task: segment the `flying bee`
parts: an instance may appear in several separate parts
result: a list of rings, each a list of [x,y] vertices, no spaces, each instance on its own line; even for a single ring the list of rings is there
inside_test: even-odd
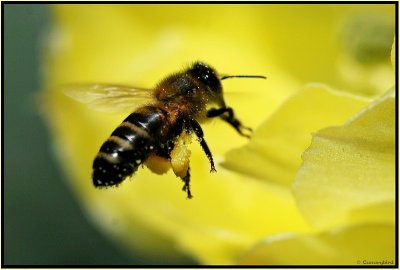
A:
[[[127,117],[122,122],[102,145],[93,162],[92,180],[95,187],[103,187],[116,186],[136,171],[141,164],[147,165],[153,172],[162,173],[172,167],[175,175],[181,178],[184,183],[183,190],[187,193],[187,197],[191,199],[189,156],[178,140],[194,133],[197,137],[201,147],[209,161],[212,173],[216,171],[212,154],[204,138],[204,134],[200,124],[208,119],[218,117],[229,124],[242,136],[249,137],[251,129],[242,125],[235,115],[233,109],[225,105],[221,81],[228,78],[241,77],[264,78],[264,76],[250,75],[219,75],[215,69],[203,62],[196,62],[184,71],[170,75],[157,84],[154,90],[135,88],[126,86],[97,84],[77,86],[65,93],[69,96],[92,107],[102,110],[133,109],[138,100],[144,99],[150,102],[138,108]]]

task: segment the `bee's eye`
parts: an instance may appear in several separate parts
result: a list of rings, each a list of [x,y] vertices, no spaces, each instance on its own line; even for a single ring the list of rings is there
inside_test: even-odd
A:
[[[214,70],[210,67],[205,64],[201,63],[195,63],[190,71],[195,77],[210,88],[211,90],[216,91],[220,90],[221,86],[220,80],[218,78]]]

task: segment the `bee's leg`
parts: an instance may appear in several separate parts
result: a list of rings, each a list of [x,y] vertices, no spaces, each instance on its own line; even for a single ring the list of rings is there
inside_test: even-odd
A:
[[[229,107],[224,107],[226,108],[214,109],[216,108],[211,108],[207,113],[207,117],[211,118],[214,117],[218,117],[218,116],[223,120],[228,123],[241,135],[245,137],[250,138],[250,134],[246,134],[245,131],[252,132],[252,129],[248,127],[243,126],[241,123],[234,115],[233,109]]]
[[[185,190],[187,194],[187,198],[190,199],[193,197],[190,190],[190,167],[189,167],[185,176],[181,178],[184,183],[184,185],[182,189],[184,192]]]
[[[202,129],[200,125],[196,120],[192,119],[190,119],[189,122],[192,129],[195,133],[199,140],[201,146],[207,157],[208,158],[211,165],[211,169],[210,172],[216,172],[216,171],[213,159],[212,154],[204,138],[204,134]]]

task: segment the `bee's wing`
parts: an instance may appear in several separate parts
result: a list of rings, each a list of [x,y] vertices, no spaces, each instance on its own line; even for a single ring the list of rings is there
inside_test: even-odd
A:
[[[131,87],[132,86],[102,84],[78,84],[76,85],[63,86],[63,92],[68,96],[78,101],[86,104],[91,108],[98,111],[107,112],[126,112],[134,110],[137,107],[152,100],[152,90],[148,89]]]

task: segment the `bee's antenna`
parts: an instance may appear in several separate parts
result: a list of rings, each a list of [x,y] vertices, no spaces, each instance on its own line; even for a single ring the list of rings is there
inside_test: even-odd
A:
[[[225,75],[221,76],[220,80],[222,80],[230,78],[260,78],[264,79],[268,78],[266,76],[256,75]]]

